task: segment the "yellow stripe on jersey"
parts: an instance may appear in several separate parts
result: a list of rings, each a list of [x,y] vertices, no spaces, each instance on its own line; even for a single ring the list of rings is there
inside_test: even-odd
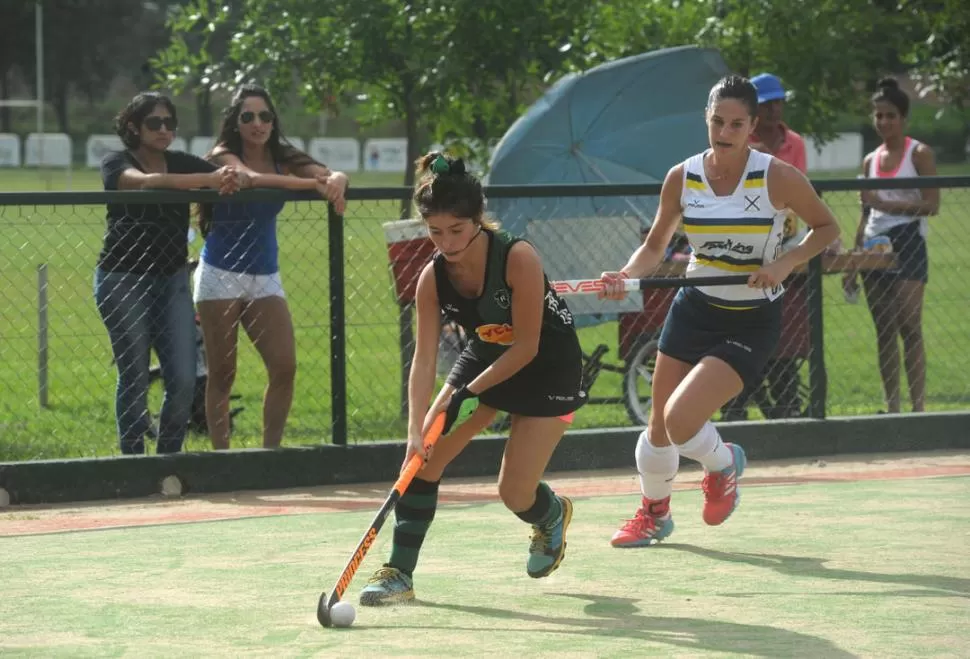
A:
[[[755,170],[748,172],[743,188],[756,188],[764,186],[765,170],[761,169],[762,170]]]
[[[700,265],[707,266],[726,271],[733,272],[755,272],[762,266],[759,264],[747,264],[743,265],[727,263],[719,260],[706,258],[699,256],[695,256],[696,263]]]
[[[704,225],[696,224],[690,224],[684,223],[684,230],[689,234],[735,233],[742,234],[771,234],[773,227],[769,225],[761,226]]]
[[[745,311],[755,309],[759,307],[754,306],[729,306],[718,304],[708,301],[708,304],[715,307],[726,310],[735,311]]]
[[[685,182],[687,188],[695,190],[704,191],[706,188],[703,182],[699,181],[695,181],[688,178]]]

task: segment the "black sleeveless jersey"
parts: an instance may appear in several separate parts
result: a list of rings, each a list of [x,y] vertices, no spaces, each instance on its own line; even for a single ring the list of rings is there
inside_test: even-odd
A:
[[[478,358],[493,363],[514,343],[514,329],[512,325],[512,292],[506,280],[506,269],[509,250],[519,240],[506,232],[483,229],[489,241],[486,259],[485,281],[482,293],[478,298],[463,297],[453,286],[446,271],[446,260],[442,254],[436,253],[433,259],[436,288],[442,315],[445,320],[457,322],[464,330],[469,340],[469,348]],[[572,315],[566,304],[549,285],[548,278],[544,276],[545,284],[544,309],[538,353],[533,361],[539,362],[552,361],[572,353],[578,344]]]

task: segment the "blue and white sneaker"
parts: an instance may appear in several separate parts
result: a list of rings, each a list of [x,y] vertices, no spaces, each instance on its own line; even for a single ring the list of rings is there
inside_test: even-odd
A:
[[[562,513],[558,521],[548,527],[533,526],[533,530],[527,564],[527,574],[533,578],[541,578],[547,576],[559,567],[565,555],[566,545],[565,534],[572,517],[572,502],[568,497],[558,496],[561,505]]]
[[[415,599],[415,595],[412,578],[397,568],[385,565],[372,576],[367,585],[361,592],[359,601],[362,606],[383,606],[393,604],[409,602]]]

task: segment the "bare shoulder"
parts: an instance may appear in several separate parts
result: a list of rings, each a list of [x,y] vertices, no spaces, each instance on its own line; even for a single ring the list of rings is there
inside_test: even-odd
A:
[[[681,162],[669,169],[664,180],[664,185],[672,184],[676,184],[680,185],[683,179],[685,170],[685,163]]]
[[[807,177],[797,168],[792,165],[777,158],[772,158],[768,170],[768,182],[769,188],[775,185],[787,186],[798,185],[807,180]]]
[[[922,142],[918,142],[914,148],[913,153],[914,160],[916,158],[927,160],[934,159],[935,153],[932,147]]]
[[[213,162],[224,165],[234,161],[240,161],[225,145],[218,145],[213,150],[207,159]]]
[[[666,197],[671,200],[675,199],[679,199],[683,189],[683,184],[685,173],[685,163],[681,162],[668,170],[662,185],[662,198]]]
[[[518,240],[509,248],[507,264],[507,274],[511,275],[515,272],[519,272],[532,270],[537,266],[541,267],[541,260],[538,253],[532,244],[525,240]]]
[[[419,277],[416,289],[416,295],[418,299],[437,304],[437,290],[435,276],[435,265],[433,259],[425,265]]]

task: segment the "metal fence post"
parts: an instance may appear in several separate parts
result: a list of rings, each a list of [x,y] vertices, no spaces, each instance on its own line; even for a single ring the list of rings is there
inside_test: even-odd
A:
[[[401,361],[400,418],[407,421],[409,413],[409,403],[408,386],[415,340],[412,326],[415,307],[414,303],[408,302],[400,305],[399,324],[399,340]]]
[[[37,334],[38,356],[38,395],[39,405],[43,408],[48,408],[48,280],[47,263],[38,264],[37,271],[38,303],[38,323]]]
[[[346,347],[344,241],[343,216],[337,213],[333,205],[328,203],[328,246],[329,268],[330,321],[331,385],[331,437],[334,445],[347,445]]]
[[[808,267],[808,300],[810,337],[811,347],[809,357],[809,374],[810,392],[809,415],[814,418],[824,419],[826,415],[827,381],[824,352],[823,293],[823,268],[821,255],[817,255],[810,260]]]

